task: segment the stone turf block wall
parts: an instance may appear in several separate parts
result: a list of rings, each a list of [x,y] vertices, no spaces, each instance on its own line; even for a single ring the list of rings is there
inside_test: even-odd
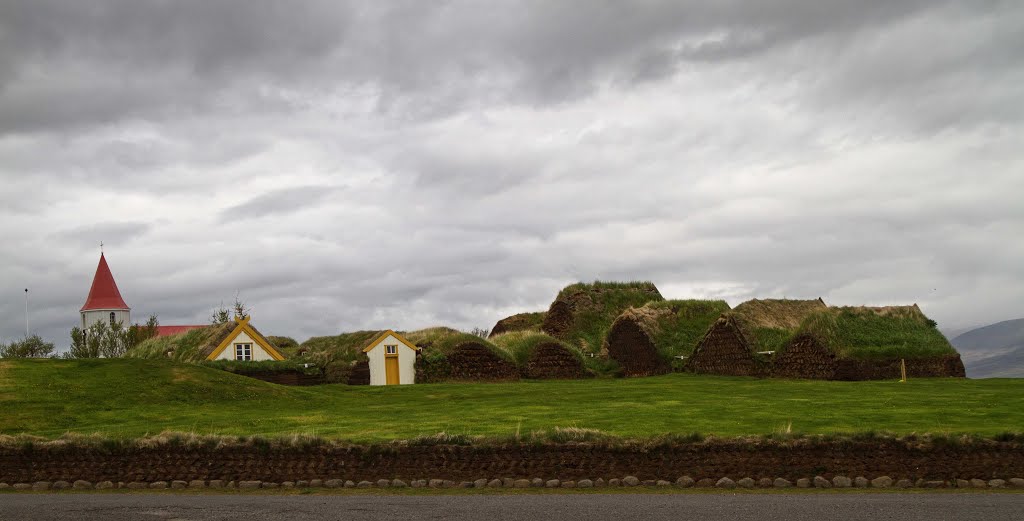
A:
[[[1002,479],[1024,476],[1024,446],[1018,442],[974,442],[966,444],[946,444],[884,439],[863,441],[798,441],[787,443],[724,441],[649,447],[632,445],[604,446],[587,444],[472,446],[317,446],[306,448],[251,445],[220,447],[192,447],[169,445],[150,447],[80,447],[37,445],[0,448],[0,483],[30,483],[43,481],[138,482],[209,480],[279,482],[320,479],[363,480],[436,478],[457,481],[500,478],[529,479],[615,479],[629,474],[643,480],[674,480],[680,475],[697,479],[783,478],[793,480],[814,476],[863,476],[869,479],[882,476],[911,480]]]

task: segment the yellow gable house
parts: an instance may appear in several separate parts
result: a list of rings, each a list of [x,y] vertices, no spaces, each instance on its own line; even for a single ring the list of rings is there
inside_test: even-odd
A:
[[[387,330],[365,347],[363,351],[368,356],[370,373],[370,385],[387,385],[410,384],[415,383],[415,365],[416,355],[420,348],[416,346],[397,333],[391,330]]]
[[[257,331],[249,323],[250,317],[241,318],[235,317],[236,326],[207,357],[207,360],[228,360],[249,361],[284,360],[284,356],[279,352]]]

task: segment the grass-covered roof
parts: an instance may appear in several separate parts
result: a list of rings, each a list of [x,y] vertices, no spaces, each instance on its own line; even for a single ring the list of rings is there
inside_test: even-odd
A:
[[[630,307],[641,307],[649,302],[664,300],[654,283],[648,281],[616,282],[595,281],[591,283],[578,283],[570,285],[561,290],[547,313],[542,329],[545,333],[576,346],[583,351],[595,353],[600,351],[605,337],[612,324],[619,315]]]
[[[795,334],[811,336],[839,357],[865,359],[888,358],[918,358],[956,354],[956,351],[945,337],[937,328],[935,322],[927,318],[917,305],[907,306],[873,307],[834,307],[811,314],[803,322]]]
[[[172,359],[177,361],[193,363],[203,362],[238,325],[233,321],[225,323],[192,330],[181,334],[150,338],[127,352],[124,356],[128,358]]]
[[[484,346],[501,358],[511,361],[509,354],[488,340],[472,334],[445,327],[434,327],[402,334],[411,342],[422,348],[422,356],[429,361],[435,360],[446,357],[458,347],[466,343],[473,342]]]
[[[741,329],[752,350],[757,351],[776,351],[783,347],[809,315],[828,308],[821,299],[802,300],[782,299],[754,299],[738,305],[727,315],[733,318]]]
[[[681,355],[690,355],[711,324],[724,313],[730,310],[729,304],[721,300],[692,300],[667,300],[650,302],[641,307],[628,309],[615,320],[632,320],[644,331],[655,347],[660,357],[667,359]]]
[[[537,347],[544,344],[555,344],[560,346],[583,362],[583,357],[579,350],[568,344],[539,331],[511,331],[491,337],[490,341],[509,356],[517,365],[522,366],[526,364]]]
[[[363,330],[352,332],[342,333],[338,335],[313,337],[300,344],[297,350],[299,356],[324,366],[331,363],[351,364],[361,358],[363,348],[382,334],[384,330]]]

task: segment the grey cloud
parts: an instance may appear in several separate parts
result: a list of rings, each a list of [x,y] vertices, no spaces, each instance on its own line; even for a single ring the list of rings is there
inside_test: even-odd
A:
[[[81,247],[93,246],[98,248],[101,242],[108,244],[129,243],[150,231],[153,225],[143,222],[105,222],[84,225],[54,233],[50,236],[51,240],[74,244]]]
[[[339,187],[327,186],[305,186],[301,187],[287,188],[258,195],[244,202],[225,209],[220,212],[220,221],[224,222],[253,219],[268,216],[298,212],[310,205],[315,205],[327,198],[336,196],[339,191]]]

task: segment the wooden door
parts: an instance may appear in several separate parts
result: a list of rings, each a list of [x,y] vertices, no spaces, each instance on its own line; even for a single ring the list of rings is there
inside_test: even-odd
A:
[[[399,361],[397,356],[387,356],[385,359],[386,385],[396,385],[400,384],[399,369]]]

